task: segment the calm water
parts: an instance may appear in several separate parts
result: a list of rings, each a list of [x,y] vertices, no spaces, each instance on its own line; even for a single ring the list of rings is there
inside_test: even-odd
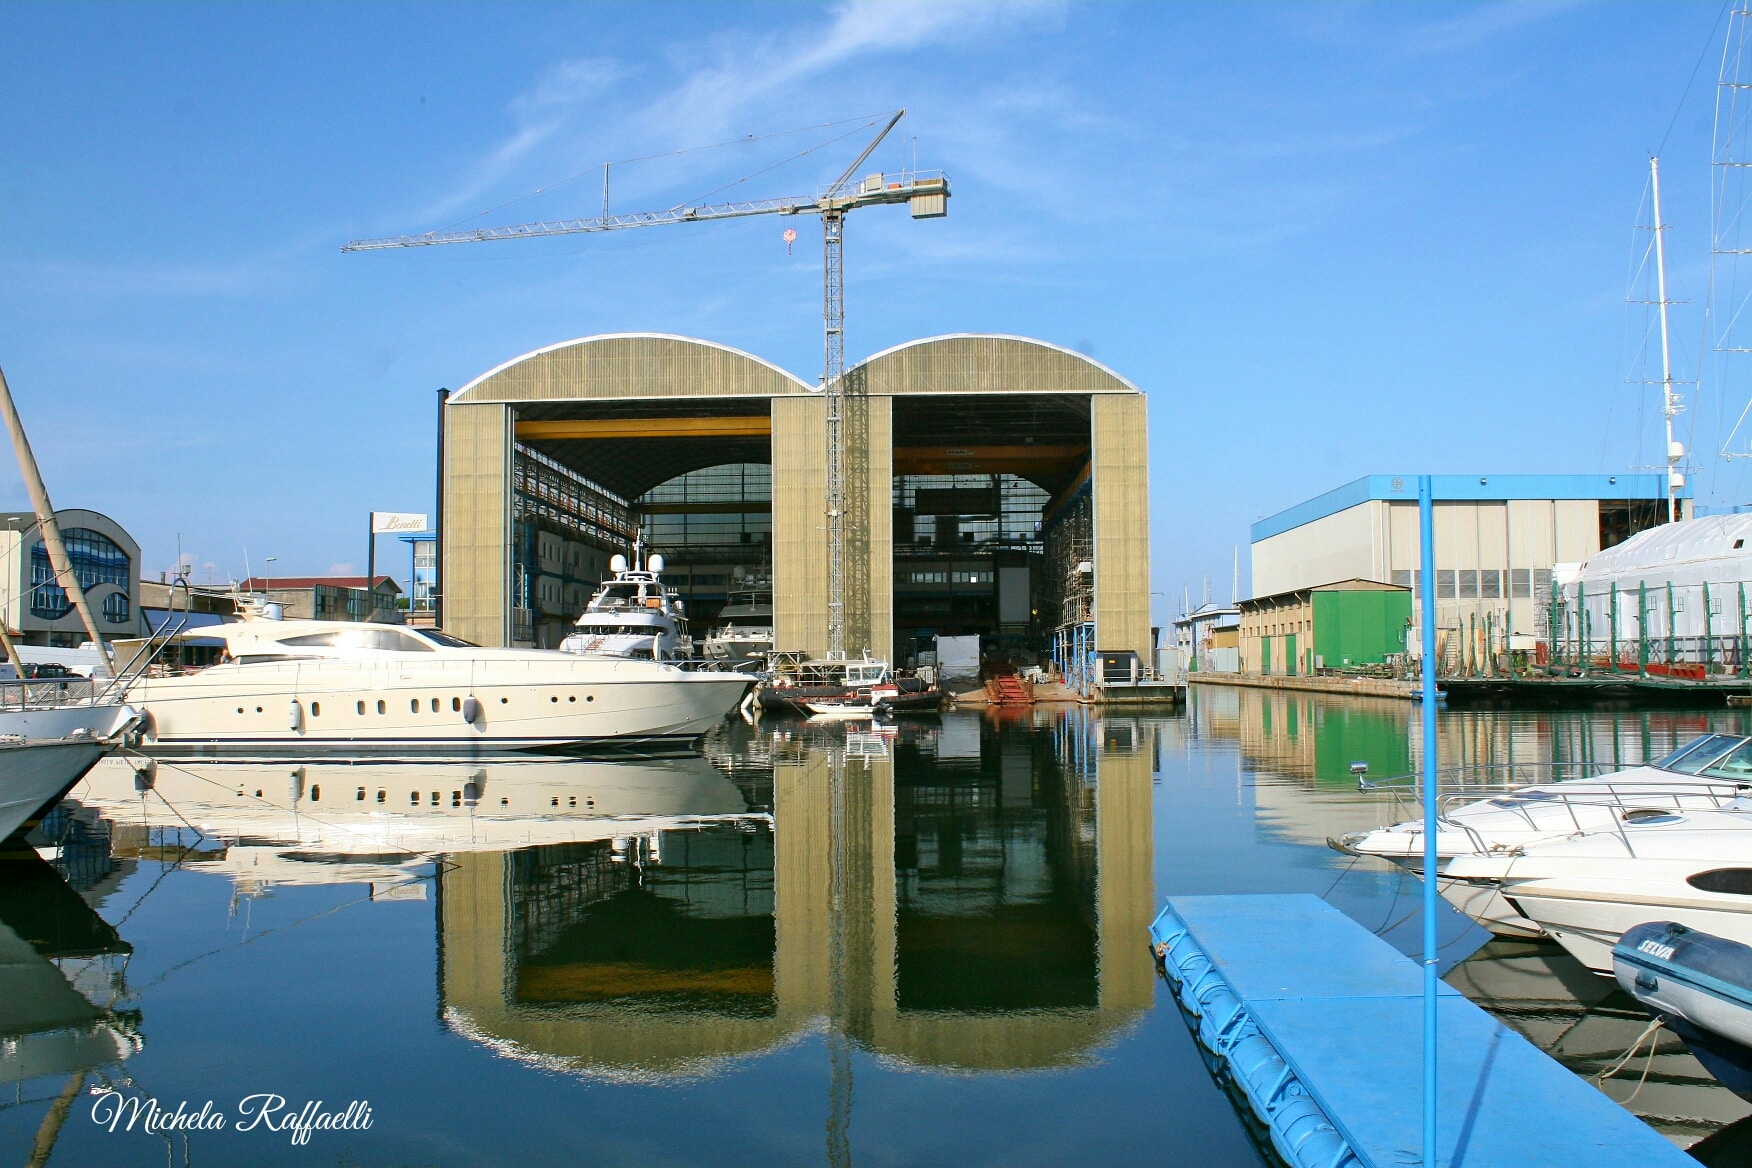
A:
[[[102,764],[48,825],[65,843],[0,870],[0,1158],[59,1164],[986,1164],[1185,1163],[1210,1168],[1264,1163],[1232,1106],[1212,1080],[1147,952],[1145,930],[1165,894],[1314,891],[1401,946],[1418,944],[1417,883],[1328,849],[1327,836],[1403,817],[1383,795],[1356,792],[1349,764],[1364,759],[1377,777],[1411,770],[1421,750],[1409,705],[1202,689],[1185,715],[1100,717],[1081,709],[998,720],[964,713],[908,722],[887,738],[781,720],[726,728],[699,758],[390,765],[161,763],[149,782],[119,760]],[[1451,981],[1581,1073],[1595,1074],[1618,1060],[1645,1025],[1639,1010],[1547,946],[1494,942],[1451,915],[1442,922]],[[1446,713],[1442,763],[1631,762],[1708,728],[1748,729],[1746,713]],[[1669,1038],[1603,1087],[1683,1144],[1748,1114]],[[368,1100],[370,1128],[237,1131],[250,1095],[280,1096],[273,1123],[316,1099],[331,1114]],[[152,1133],[98,1124],[126,1097],[226,1116],[226,1129]]]

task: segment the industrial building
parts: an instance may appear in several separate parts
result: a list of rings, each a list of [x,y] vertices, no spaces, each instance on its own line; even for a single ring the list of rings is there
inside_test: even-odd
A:
[[[91,639],[71,599],[58,583],[34,512],[0,513],[0,562],[9,566],[0,576],[0,615],[19,643],[34,646],[76,647]],[[117,522],[95,511],[73,508],[54,512],[69,560],[105,640],[132,638],[141,630],[139,598],[139,545]]]
[[[1542,635],[1549,610],[1553,569],[1562,564],[1575,564],[1667,519],[1666,475],[1660,474],[1433,476],[1437,628],[1490,628],[1494,637],[1525,648]],[[1421,618],[1418,476],[1373,474],[1254,523],[1251,535],[1252,590],[1257,597],[1270,597],[1350,579],[1370,580],[1412,589],[1413,646]]]
[[[1239,606],[1240,671],[1249,673],[1311,676],[1322,669],[1342,669],[1384,663],[1390,655],[1405,652],[1404,635],[1411,622],[1411,589],[1364,579],[1353,579],[1241,601]]]
[[[563,342],[515,357],[459,389],[441,408],[439,606],[445,628],[482,644],[555,646],[614,555],[640,535],[667,560],[665,576],[683,595],[695,630],[709,626],[731,588],[769,580],[774,590],[776,648],[822,657],[828,650],[827,394],[754,355],[708,341],[659,334],[619,334]],[[1067,628],[1085,651],[1128,655],[1146,671],[1151,660],[1146,411],[1138,388],[1083,355],[1033,339],[960,334],[906,343],[854,364],[843,376],[845,519],[844,645],[905,664],[937,635],[976,635],[1029,661]]]

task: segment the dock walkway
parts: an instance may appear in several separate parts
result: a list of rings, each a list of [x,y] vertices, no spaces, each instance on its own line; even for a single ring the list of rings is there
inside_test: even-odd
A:
[[[1420,966],[1316,896],[1302,894],[1173,897],[1151,927],[1151,938],[1184,1008],[1197,1019],[1197,1038],[1225,1069],[1288,1164],[1301,1168],[1395,1168],[1422,1163],[1422,974]],[[1439,1057],[1438,1135],[1440,1168],[1506,1168],[1510,1166],[1678,1168],[1696,1163],[1634,1116],[1444,984],[1438,997]]]

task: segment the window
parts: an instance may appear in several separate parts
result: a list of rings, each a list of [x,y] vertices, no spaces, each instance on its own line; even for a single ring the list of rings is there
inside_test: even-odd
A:
[[[289,647],[322,647],[346,649],[364,649],[401,652],[433,652],[431,646],[415,636],[393,629],[353,629],[283,638],[279,643]]]
[[[1452,570],[1437,570],[1437,595],[1439,599],[1452,599],[1456,597],[1456,572]]]
[[[1530,598],[1532,593],[1532,571],[1528,569],[1510,569],[1510,595],[1514,598]]]
[[[115,592],[105,597],[102,606],[103,617],[108,623],[117,624],[127,623],[131,617],[131,607],[129,598],[125,593]]]
[[[1459,598],[1466,599],[1475,599],[1479,597],[1479,573],[1476,569],[1459,570]]]
[[[916,584],[942,584],[947,582],[947,575],[944,571],[916,570],[909,573],[909,582]]]
[[[417,635],[436,644],[447,647],[476,647],[473,643],[434,629],[415,630]]]
[[[1499,598],[1503,596],[1502,581],[1502,572],[1498,570],[1481,570],[1479,574],[1480,596],[1484,598]]]
[[[1408,588],[1412,587],[1412,572],[1409,570],[1393,570],[1391,582],[1396,586]]]
[[[130,562],[126,552],[101,533],[82,528],[70,528],[62,532],[63,542],[70,565],[83,589],[89,590],[106,583],[118,586],[125,594],[129,589]],[[32,614],[49,619],[59,619],[72,610],[71,602],[58,583],[44,543],[40,539],[31,550]],[[116,624],[129,619],[125,615]]]

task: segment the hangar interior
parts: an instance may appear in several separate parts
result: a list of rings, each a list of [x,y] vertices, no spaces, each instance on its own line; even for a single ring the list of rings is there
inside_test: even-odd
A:
[[[746,353],[683,338],[640,335],[588,338],[520,357],[459,391],[444,409],[442,590],[447,628],[481,642],[557,646],[606,572],[608,560],[639,536],[665,559],[665,577],[683,596],[696,636],[703,635],[738,588],[774,586],[778,648],[820,654],[825,632],[825,401],[804,382]],[[867,360],[846,373],[847,645],[911,665],[937,634],[980,635],[989,650],[1033,662],[1067,621],[1101,622],[1112,648],[1149,653],[1147,535],[1142,397],[1135,388],[1077,354],[1016,337],[919,341]],[[1106,556],[1106,605],[1099,603],[1094,563]],[[1104,428],[1112,469],[1096,473]],[[1107,536],[1099,537],[1102,486],[1106,486]]]

